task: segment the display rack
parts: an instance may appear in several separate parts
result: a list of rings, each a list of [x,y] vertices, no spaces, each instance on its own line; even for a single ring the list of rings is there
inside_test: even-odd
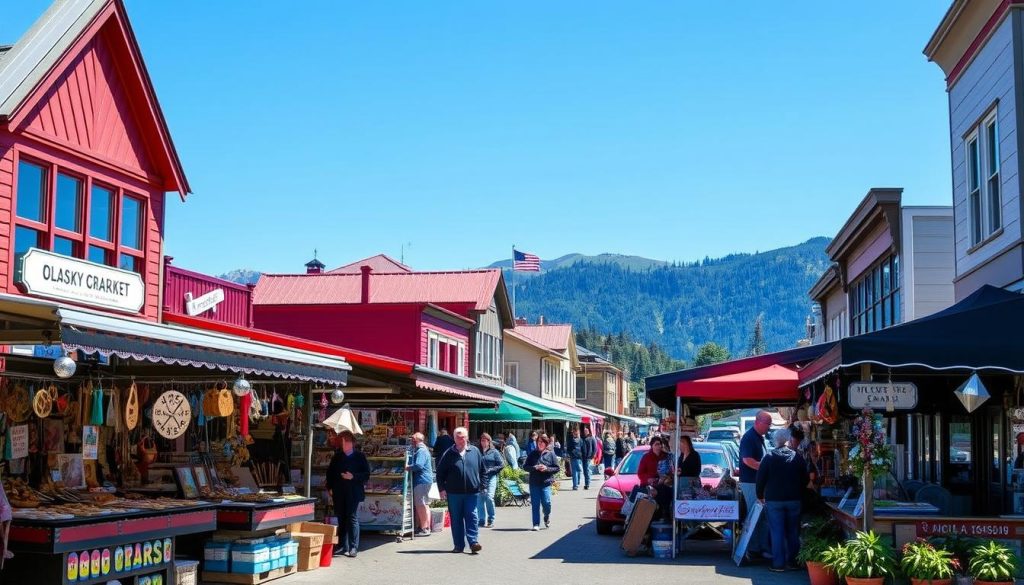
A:
[[[357,514],[362,530],[378,531],[395,535],[400,542],[407,534],[411,538],[414,533],[414,519],[410,475],[405,469],[409,462],[409,454],[400,455],[366,455],[371,471],[370,479],[366,485],[366,498],[360,504]]]

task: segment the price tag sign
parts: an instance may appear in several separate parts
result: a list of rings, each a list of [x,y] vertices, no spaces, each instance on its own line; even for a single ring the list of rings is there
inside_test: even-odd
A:
[[[27,457],[29,453],[29,438],[28,425],[18,425],[11,428],[11,459],[19,459]]]

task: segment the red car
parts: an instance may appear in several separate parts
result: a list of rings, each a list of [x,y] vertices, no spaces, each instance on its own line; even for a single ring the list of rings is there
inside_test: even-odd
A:
[[[649,446],[638,446],[629,452],[614,470],[605,470],[606,479],[599,491],[596,503],[596,529],[598,534],[611,534],[613,527],[624,524],[625,518],[620,512],[625,499],[639,483],[637,472],[641,458],[649,451]],[[706,487],[716,487],[722,478],[731,474],[729,470],[734,467],[728,454],[724,453],[720,445],[704,443],[694,443],[695,450],[700,453],[704,463],[701,482]]]

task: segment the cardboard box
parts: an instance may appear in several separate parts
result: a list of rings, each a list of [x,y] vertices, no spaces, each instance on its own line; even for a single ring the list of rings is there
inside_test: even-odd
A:
[[[319,568],[321,551],[323,547],[323,543],[324,535],[320,533],[313,533],[293,532],[292,535],[298,546],[298,571],[309,571]]]
[[[295,533],[319,533],[323,535],[324,543],[329,542],[333,544],[338,544],[337,533],[337,526],[314,522],[301,522],[288,525],[288,531]]]

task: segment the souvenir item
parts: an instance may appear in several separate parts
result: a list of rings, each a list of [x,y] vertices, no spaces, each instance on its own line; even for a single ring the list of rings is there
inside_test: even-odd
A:
[[[133,381],[129,388],[128,395],[125,406],[125,424],[128,431],[134,430],[138,424],[139,420],[139,399],[136,386]]]
[[[182,435],[187,428],[191,419],[191,410],[188,400],[181,392],[170,390],[160,395],[154,404],[152,417],[154,429],[164,438],[173,439]]]
[[[103,410],[104,392],[101,385],[98,389],[92,392],[92,402],[90,412],[90,424],[93,425],[98,426],[102,425],[104,421]]]
[[[53,398],[49,390],[38,391],[33,399],[33,411],[38,418],[45,418],[49,416],[53,409]]]
[[[226,417],[231,415],[234,409],[233,395],[224,382],[220,382],[214,387],[207,390],[203,400],[203,411],[206,416],[211,417]]]

